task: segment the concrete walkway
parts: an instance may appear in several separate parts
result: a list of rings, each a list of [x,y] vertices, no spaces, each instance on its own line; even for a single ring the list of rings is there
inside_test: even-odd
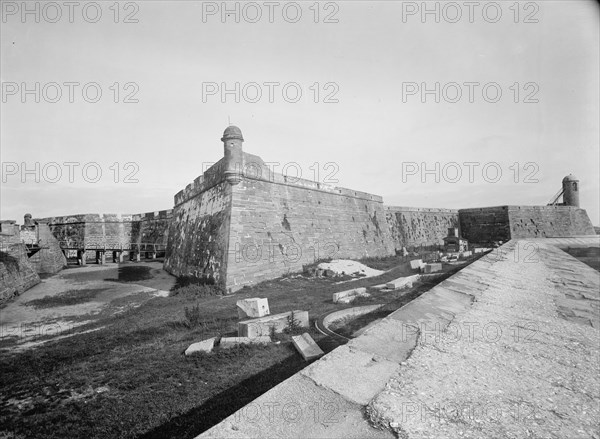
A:
[[[421,438],[600,438],[597,422],[600,417],[600,335],[600,273],[560,250],[557,245],[572,246],[571,238],[555,238],[551,240],[511,241],[495,252],[487,255],[389,316],[346,345],[338,348],[260,397],[199,437],[386,437]],[[599,246],[598,237],[577,237],[577,246]]]

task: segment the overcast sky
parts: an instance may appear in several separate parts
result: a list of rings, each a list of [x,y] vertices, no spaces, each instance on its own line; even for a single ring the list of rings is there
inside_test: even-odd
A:
[[[581,180],[581,202],[595,225],[600,224],[599,192],[599,13],[596,1],[478,2],[471,10],[463,3],[426,3],[432,12],[422,16],[422,2],[319,2],[227,3],[232,12],[221,15],[221,2],[128,2],[81,2],[70,11],[68,5],[26,2],[31,13],[22,14],[22,2],[2,2],[1,57],[2,102],[1,131],[2,190],[0,218],[19,220],[29,211],[35,217],[82,213],[138,213],[173,208],[173,195],[203,172],[203,167],[223,157],[220,138],[229,121],[243,129],[245,151],[258,155],[281,172],[286,164],[287,174],[381,195],[387,205],[426,207],[466,208],[510,204],[545,205],[560,187],[563,176],[572,173]],[[223,87],[233,91],[222,96]]]

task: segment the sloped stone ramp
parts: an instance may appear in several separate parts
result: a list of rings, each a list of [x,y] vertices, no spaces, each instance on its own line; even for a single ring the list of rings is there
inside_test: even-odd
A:
[[[472,264],[389,316],[346,345],[336,349],[202,434],[200,438],[295,437],[330,437],[473,438],[494,437],[513,438],[540,437],[599,438],[596,420],[600,418],[599,337],[598,331],[600,288],[599,273],[556,247],[561,239],[512,241]],[[599,246],[598,237],[579,237],[581,245]]]

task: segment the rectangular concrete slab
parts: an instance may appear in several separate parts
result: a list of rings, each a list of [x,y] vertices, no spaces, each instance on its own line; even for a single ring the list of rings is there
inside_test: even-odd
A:
[[[297,310],[267,316],[260,318],[242,321],[238,323],[238,336],[243,337],[249,337],[253,338],[257,337],[270,335],[272,330],[276,333],[280,333],[289,327],[293,312],[293,319],[298,326],[306,328],[309,327],[309,316],[307,311]]]
[[[399,363],[406,360],[416,345],[418,340],[418,327],[411,325],[407,322],[403,322],[393,319],[385,318],[375,325],[363,332],[361,336],[351,340],[347,345],[352,348],[375,355],[379,356],[393,362]]]
[[[417,274],[411,276],[403,277],[396,279],[386,283],[386,288],[393,289],[399,289],[408,287],[412,287],[413,283],[418,281],[421,276]]]
[[[410,265],[411,269],[420,269],[424,264],[422,260],[423,259],[418,259],[410,261]]]
[[[246,438],[300,438],[315,439],[338,438],[354,438],[391,439],[396,437],[391,431],[372,428],[364,416],[364,408],[345,399],[334,391],[318,385],[310,379],[300,374],[296,374],[273,388],[202,434],[196,439],[217,438],[237,439]]]
[[[304,333],[304,334],[292,337],[292,342],[305,361],[307,361],[318,357],[324,355],[324,353],[308,333]]]
[[[440,271],[442,271],[442,264],[440,263],[428,263],[430,264],[426,264],[423,269],[425,273],[432,273]]]
[[[376,394],[382,390],[390,377],[397,372],[399,365],[381,357],[346,346],[340,346],[299,373],[310,378],[319,385],[335,391],[350,401],[365,406]]]

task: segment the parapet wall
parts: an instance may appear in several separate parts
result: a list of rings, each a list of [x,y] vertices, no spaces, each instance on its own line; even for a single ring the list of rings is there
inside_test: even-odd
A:
[[[471,242],[479,242],[506,241],[516,238],[573,237],[571,236],[594,235],[594,229],[585,210],[580,208],[569,206],[498,206],[494,207],[459,210],[460,226],[463,236]]]
[[[403,247],[409,248],[418,246],[443,245],[443,239],[448,233],[448,228],[455,227],[459,227],[459,217],[458,210],[438,208],[420,208],[408,207],[386,206],[385,209],[387,222],[389,227],[392,240],[396,250],[400,250]]]

